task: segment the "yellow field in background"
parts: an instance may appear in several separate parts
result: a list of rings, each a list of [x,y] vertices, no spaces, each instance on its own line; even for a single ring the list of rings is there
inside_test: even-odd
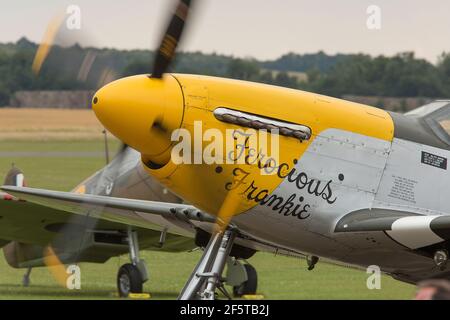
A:
[[[98,139],[102,138],[102,134],[103,128],[95,116],[93,110],[77,109],[39,109],[17,108],[0,108],[0,140],[71,140]]]

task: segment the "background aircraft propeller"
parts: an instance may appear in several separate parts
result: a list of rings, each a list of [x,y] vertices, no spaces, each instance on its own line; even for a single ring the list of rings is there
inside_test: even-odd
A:
[[[50,22],[35,55],[32,66],[33,73],[38,77],[43,77],[48,73],[72,89],[88,89],[93,91],[120,77],[119,73],[98,54],[98,50],[88,50],[84,55],[80,55],[79,44],[89,38],[86,32],[78,30],[68,30],[65,26],[65,16],[61,14],[54,17]],[[88,210],[87,217],[73,216],[64,223],[55,228],[56,235],[44,250],[44,262],[58,283],[65,287],[68,274],[63,262],[69,261],[74,264],[79,261],[88,232],[95,229],[99,219]],[[122,143],[116,156],[109,166],[105,168],[98,178],[98,185],[88,192],[98,194],[104,194],[104,180],[114,181],[118,176],[126,154],[127,145]],[[108,150],[107,142],[105,138],[105,150]],[[110,155],[105,155],[108,163]],[[87,105],[91,101],[86,101]]]

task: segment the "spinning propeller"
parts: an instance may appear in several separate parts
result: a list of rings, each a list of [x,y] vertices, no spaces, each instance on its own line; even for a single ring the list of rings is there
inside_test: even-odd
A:
[[[175,57],[176,50],[183,34],[184,28],[188,17],[191,4],[194,0],[180,0],[177,5],[166,31],[162,39],[154,61],[153,70],[151,74],[151,78],[156,79],[163,79],[163,75],[167,71]],[[239,198],[235,190],[230,190],[224,198],[222,205],[217,213],[217,222],[215,232],[223,232],[227,227],[231,219],[236,213],[239,203]],[[166,128],[161,126],[162,121],[158,121],[158,119],[153,122],[152,131],[161,134],[167,134]]]
[[[59,82],[61,87],[69,87],[72,89],[81,89],[96,90],[108,83],[120,77],[120,75],[114,66],[111,60],[101,54],[100,50],[92,48],[81,48],[79,43],[88,41],[93,42],[91,37],[85,31],[68,29],[65,24],[65,15],[57,15],[50,21],[43,38],[36,52],[32,66],[33,73],[39,78],[51,77],[55,82]]]
[[[85,220],[80,227],[80,217],[75,217],[62,226],[53,242],[46,248],[46,263],[51,269],[55,277],[63,285],[67,276],[63,266],[65,252],[59,248],[65,248],[68,240],[72,243],[72,249],[76,247],[76,257],[71,259],[77,261],[82,254],[83,244],[87,234],[96,228],[103,208],[91,208],[82,204],[88,212],[87,216],[81,219]],[[175,53],[182,37],[193,0],[179,0],[156,52],[153,68],[150,77],[153,81],[167,81],[164,77],[175,57]],[[33,65],[34,72],[39,75],[49,63],[53,51],[59,48],[54,46],[60,34],[62,24],[64,20],[59,17],[51,22],[43,41],[37,52]],[[104,76],[94,77],[96,85],[100,86],[111,80],[111,76],[105,80],[104,72],[112,72],[110,68],[100,63],[101,67],[95,68],[98,61],[96,53],[93,51],[85,56],[82,60],[78,59],[78,65],[74,68],[65,68],[71,72],[76,72],[76,80],[81,81],[89,81],[93,76],[96,68]],[[223,233],[228,226],[229,222],[236,213],[240,201],[236,190],[231,190],[225,195],[222,205],[216,214],[217,222],[213,233]],[[103,174],[113,181],[118,177],[122,162],[126,155],[126,144],[122,149],[111,165],[106,167]],[[169,137],[171,132],[164,124],[162,116],[156,116],[151,127],[152,134]],[[105,194],[102,184],[89,191],[96,194]]]
[[[50,22],[35,55],[32,66],[33,73],[39,78],[49,76],[56,79],[66,87],[74,89],[84,89],[95,90],[118,78],[119,74],[109,61],[100,55],[98,49],[83,49],[77,44],[90,38],[86,33],[79,30],[70,30],[65,27],[65,16],[61,14],[54,17]],[[55,225],[51,229],[57,234],[44,249],[44,262],[58,283],[65,287],[68,275],[64,266],[65,262],[78,263],[82,253],[84,243],[89,232],[97,227],[98,218],[91,209],[87,208],[88,213],[86,217],[74,216],[61,224]],[[89,190],[79,189],[75,192],[88,192],[96,194],[105,194],[105,183],[116,180],[126,155],[127,145],[122,144],[115,158],[109,166],[105,167],[103,171],[97,178],[98,185]]]

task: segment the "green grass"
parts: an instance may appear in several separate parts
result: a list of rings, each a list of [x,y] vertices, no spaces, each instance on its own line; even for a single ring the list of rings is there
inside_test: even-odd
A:
[[[5,151],[30,151],[34,152],[38,151],[40,152],[57,151],[61,152],[66,151],[74,152],[72,151],[97,151],[104,152],[104,141],[100,139],[101,140],[91,140],[69,141],[24,141],[20,140],[14,141],[0,141],[0,152]],[[118,140],[110,137],[108,140],[108,143],[110,150],[111,155],[116,150],[119,144]]]
[[[306,271],[306,262],[300,259],[290,258],[264,253],[258,253],[249,260],[258,271],[259,283],[259,291],[268,299],[410,299],[414,293],[414,287],[395,280],[387,276],[382,277],[381,290],[368,290],[366,286],[367,274],[362,271],[319,262],[314,271]],[[32,271],[32,285],[26,289],[20,285],[24,271],[9,267],[1,254],[0,259],[0,299],[105,299],[116,298],[116,273],[120,265],[129,261],[126,256],[113,258],[104,264],[81,264],[81,276],[82,286],[81,290],[68,290],[60,287],[46,268],[38,268]],[[5,174],[13,162],[24,171],[29,186],[62,190],[69,190],[83,179],[104,165],[104,158],[100,156],[96,158],[49,158],[41,157],[5,158],[0,157],[0,175]],[[145,285],[145,291],[151,293],[153,299],[175,299],[201,255],[199,251],[190,253],[175,253],[143,252],[142,256],[146,261],[150,271],[150,279]],[[0,142],[0,151],[103,151],[103,142],[95,141],[41,142]]]
[[[20,155],[13,157],[0,157],[0,180],[3,179],[1,175],[5,175],[13,163],[25,173],[26,181],[28,186],[35,187],[68,191],[84,179],[105,165],[105,159],[102,153],[104,150],[104,144],[103,140],[90,140],[86,141],[35,141],[31,142],[21,141],[0,141],[0,154],[3,152],[42,152],[43,156],[35,157],[32,155],[24,157]],[[45,157],[46,152],[68,152],[91,152],[95,151],[99,152],[99,157],[75,157],[71,158],[63,157]],[[118,141],[114,140],[109,143],[110,154],[114,155],[119,145]]]

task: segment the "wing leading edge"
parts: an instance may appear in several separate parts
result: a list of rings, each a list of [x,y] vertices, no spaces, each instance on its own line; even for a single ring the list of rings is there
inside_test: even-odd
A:
[[[213,223],[216,221],[214,217],[205,213],[190,205],[140,200],[86,194],[82,194],[24,187],[8,186],[2,186],[0,189],[20,199],[54,209],[89,217],[143,228],[154,229],[154,223],[146,219],[142,213],[157,215],[170,218],[175,218],[187,221],[191,220],[196,221]]]

